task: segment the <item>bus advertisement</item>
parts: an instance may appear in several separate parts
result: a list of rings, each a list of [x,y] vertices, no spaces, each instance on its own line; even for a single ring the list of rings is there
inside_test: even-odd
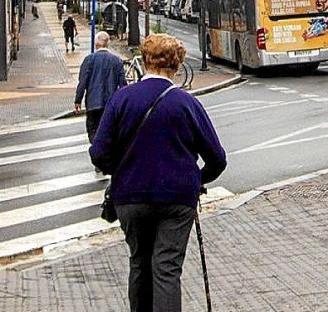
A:
[[[247,67],[256,68],[270,66],[292,64],[301,64],[310,70],[317,68],[320,62],[328,60],[328,0],[208,0],[208,20],[207,49],[210,56],[226,59],[237,63],[240,71]]]

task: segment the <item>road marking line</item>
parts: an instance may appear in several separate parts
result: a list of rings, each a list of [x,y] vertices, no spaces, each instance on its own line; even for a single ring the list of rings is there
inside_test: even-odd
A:
[[[327,97],[325,98],[313,98],[309,99],[312,101],[319,102],[328,102],[328,98]]]
[[[294,90],[282,90],[281,93],[286,94],[295,94],[299,92],[295,90]]]
[[[0,258],[6,257],[19,254],[40,248],[52,244],[65,241],[72,239],[90,235],[98,232],[107,230],[111,228],[118,227],[119,223],[118,221],[111,224],[100,218],[96,218],[90,220],[74,224],[43,232],[14,239],[0,243]]]
[[[295,104],[304,103],[308,101],[307,99],[302,99],[304,100],[299,100],[287,102],[277,103],[279,104],[273,104],[257,107],[246,109],[240,111],[234,112],[226,113],[219,115],[222,117],[246,113],[263,110],[273,108],[285,106]],[[214,110],[214,112],[216,111],[220,111],[218,110]],[[213,111],[212,109],[211,114]]]
[[[276,104],[283,103],[283,101],[274,101],[270,102],[263,100],[236,100],[238,101],[233,101],[217,104],[211,106],[207,106],[205,107],[207,111],[215,110],[222,107],[234,105],[248,105],[250,106],[256,104],[265,104],[269,103],[272,104]]]
[[[76,124],[77,123],[85,122],[85,116],[78,116],[80,117],[76,117],[69,119],[53,121],[48,121],[50,120],[40,122],[40,121],[24,123],[19,125],[11,126],[6,126],[6,127],[2,129],[0,127],[0,135],[4,135],[8,134],[24,132],[42,129],[57,127],[64,125]]]
[[[0,154],[7,153],[30,150],[30,149],[34,149],[48,147],[64,144],[69,143],[73,143],[82,141],[86,141],[86,134],[78,134],[80,135],[76,135],[47,140],[34,142],[25,144],[16,145],[0,148]]]
[[[12,156],[0,158],[0,166],[14,164],[18,163],[38,160],[52,158],[67,155],[75,154],[85,152],[87,152],[90,146],[89,144],[85,144],[77,146],[63,148],[55,149],[27,154],[20,155],[16,156]]]
[[[248,105],[240,105],[242,106],[237,106],[231,107],[224,109],[220,110],[220,112],[226,112],[238,110],[247,108],[250,106]]]
[[[36,195],[41,194],[47,192],[56,191],[72,187],[84,185],[95,182],[108,180],[110,179],[106,176],[95,177],[95,172],[89,172],[85,173],[63,177],[54,179],[46,180],[35,183],[27,184],[4,189],[0,189],[0,202],[16,199],[28,196]]]
[[[0,213],[0,228],[7,227],[44,218],[50,217],[66,213],[96,205],[100,204],[103,198],[103,190],[80,195],[73,196],[66,198],[52,201],[44,203]]]
[[[254,86],[260,85],[264,83],[258,82],[249,82],[249,85]]]
[[[285,87],[268,87],[269,90],[274,91],[285,91],[290,89],[286,87]]]
[[[328,128],[328,124],[327,122],[325,123],[321,123],[317,125],[309,127],[289,133],[290,134],[280,136],[252,146],[233,152],[229,153],[229,155],[233,155],[238,154],[249,152],[265,148],[266,146],[270,146],[274,144],[298,135],[312,131],[318,129],[323,129]],[[304,141],[304,137],[303,139],[299,139]],[[309,139],[307,138],[305,138],[305,139]],[[296,141],[298,140],[293,140]]]
[[[328,137],[328,135],[321,135],[319,136],[306,138],[284,142],[268,145],[256,148],[257,149],[246,150],[238,152],[229,153],[229,155],[238,154],[247,152],[251,152],[261,150],[279,147],[284,146],[301,143],[310,142],[323,139],[327,139]]]
[[[298,96],[305,98],[312,98],[319,97],[319,95],[313,94],[301,94]]]

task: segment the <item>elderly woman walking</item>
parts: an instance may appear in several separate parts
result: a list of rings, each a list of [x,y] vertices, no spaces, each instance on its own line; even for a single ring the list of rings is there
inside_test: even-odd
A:
[[[129,299],[131,312],[181,312],[181,299],[180,278],[187,245],[195,214],[201,186],[216,179],[226,167],[225,153],[210,120],[200,102],[185,91],[173,87],[172,79],[184,59],[186,52],[180,41],[168,35],[161,34],[148,36],[142,45],[141,50],[147,74],[142,81],[119,90],[107,104],[98,130],[90,149],[91,161],[105,173],[112,175],[111,194],[113,203],[130,249]],[[205,165],[200,169],[197,162],[200,155]],[[149,114],[149,109],[156,101],[153,111]]]

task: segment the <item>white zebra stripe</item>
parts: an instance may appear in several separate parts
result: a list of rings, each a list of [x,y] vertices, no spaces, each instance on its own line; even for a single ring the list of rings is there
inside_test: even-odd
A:
[[[66,226],[43,232],[14,239],[3,242],[0,243],[0,259],[2,258],[20,254],[54,244],[70,240],[71,239],[78,238],[93,234],[99,232],[107,230],[111,228],[120,226],[118,222],[111,224],[107,222],[100,218],[98,218]]]
[[[94,182],[108,180],[108,177],[104,176],[97,177],[94,172],[88,172],[54,179],[46,180],[35,183],[26,184],[4,189],[0,189],[0,202],[17,199],[23,197],[41,194],[46,192],[62,190],[71,187],[85,185]]]
[[[44,203],[0,213],[0,229],[3,227],[7,227],[27,222],[35,221],[36,220],[62,214],[89,207],[95,205],[100,204],[103,198],[104,191],[96,191],[90,193],[79,195],[74,196],[62,199],[52,201]]]
[[[40,141],[29,143],[28,143],[17,145],[8,146],[0,148],[0,154],[17,152],[22,151],[28,151],[26,150],[41,148],[54,146],[63,144],[80,142],[81,141],[85,141],[86,144],[86,134],[78,134],[80,135],[76,135],[59,138]]]
[[[37,152],[26,154],[15,156],[11,156],[0,158],[0,166],[5,165],[14,164],[24,162],[32,161],[36,160],[52,158],[67,155],[75,154],[88,151],[89,145],[90,144],[85,144],[81,145],[70,147],[55,149],[39,152]]]
[[[40,122],[40,121],[24,123],[18,125],[10,126],[6,126],[1,129],[1,126],[0,129],[0,135],[4,135],[8,134],[24,132],[36,130],[52,128],[67,125],[79,123],[84,123],[85,121],[85,116],[78,116],[73,118],[62,120],[53,121],[49,122],[48,120]]]

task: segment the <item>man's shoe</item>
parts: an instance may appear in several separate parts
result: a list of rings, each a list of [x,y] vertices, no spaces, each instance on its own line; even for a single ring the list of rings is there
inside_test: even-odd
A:
[[[76,51],[75,50],[75,47],[72,47],[72,52]]]
[[[70,52],[68,51],[70,50],[66,49],[66,53]]]

